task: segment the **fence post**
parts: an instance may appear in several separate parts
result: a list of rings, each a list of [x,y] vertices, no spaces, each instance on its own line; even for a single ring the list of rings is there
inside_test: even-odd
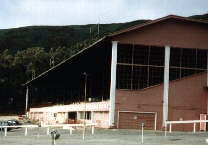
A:
[[[144,123],[142,123],[142,142],[141,142],[143,145],[144,141]]]
[[[95,127],[96,126],[92,125],[92,135],[94,135],[94,131]]]
[[[45,128],[47,129],[46,134],[49,135],[49,131],[50,133],[49,128],[50,127]]]
[[[70,131],[70,135],[72,135],[72,128],[69,128]]]
[[[4,136],[7,136],[7,127],[5,127],[4,132],[5,133]]]
[[[25,136],[27,136],[27,126],[25,129]]]
[[[170,122],[169,127],[169,133],[173,132],[172,131],[172,124]]]
[[[167,134],[167,126],[165,124],[165,138]]]
[[[4,130],[3,130],[2,126],[0,129],[1,135],[2,135]]]
[[[193,131],[195,134],[196,130],[196,123],[194,123],[193,126]]]

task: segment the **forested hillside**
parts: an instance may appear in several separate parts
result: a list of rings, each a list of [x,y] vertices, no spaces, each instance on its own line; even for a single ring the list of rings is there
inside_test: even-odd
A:
[[[0,113],[21,113],[24,111],[25,97],[25,89],[22,84],[60,62],[65,59],[76,53],[90,44],[95,41],[107,34],[136,25],[137,25],[145,22],[149,20],[140,20],[126,23],[104,24],[75,25],[67,26],[31,26],[18,28],[8,29],[0,29],[0,99],[1,97],[0,106]],[[192,16],[192,18],[199,19],[208,20],[208,14],[204,15]]]
[[[145,22],[147,21],[145,20],[140,20],[136,21],[127,23],[107,24],[99,24],[101,25],[96,24],[82,25],[60,26],[32,26],[10,29],[5,29],[0,30],[0,50],[1,52],[6,49],[15,53],[19,50],[23,50],[27,48],[34,47],[42,47],[46,49],[47,51],[49,48],[66,47],[70,47],[84,41],[88,41],[92,39],[96,39],[97,37],[101,37],[107,34],[138,24]]]

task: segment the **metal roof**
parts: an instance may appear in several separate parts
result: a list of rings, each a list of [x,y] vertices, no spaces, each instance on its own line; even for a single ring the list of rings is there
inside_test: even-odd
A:
[[[35,80],[36,80],[44,76],[45,76],[50,72],[61,66],[67,62],[68,62],[73,58],[84,52],[90,48],[94,46],[108,37],[105,36],[103,37],[97,41],[87,47],[83,49],[77,53],[68,58],[64,60],[58,64],[42,73],[33,79],[28,81],[24,84],[22,85],[25,86],[26,86]]]

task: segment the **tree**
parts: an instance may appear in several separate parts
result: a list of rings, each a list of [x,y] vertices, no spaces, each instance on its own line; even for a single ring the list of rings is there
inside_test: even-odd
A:
[[[35,74],[39,74],[48,69],[49,67],[49,54],[43,49],[45,48],[37,47],[33,47],[22,51],[18,51],[15,56],[13,64],[15,66],[22,66],[25,72],[24,73],[27,77],[25,78],[30,79],[31,79],[32,74],[35,70]]]

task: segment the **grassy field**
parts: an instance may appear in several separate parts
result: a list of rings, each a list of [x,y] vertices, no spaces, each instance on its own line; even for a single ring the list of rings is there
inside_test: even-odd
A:
[[[82,130],[75,130],[71,136],[68,130],[57,129],[61,136],[57,141],[56,139],[56,145],[136,145],[141,144],[141,131],[137,130],[128,130],[106,129],[96,129],[94,135],[91,135],[90,129],[87,130],[85,140],[82,139]],[[144,144],[149,145],[204,145],[208,144],[205,141],[208,137],[206,132],[191,133],[179,132],[167,133],[166,137],[164,136],[164,132],[156,131],[158,132],[150,131],[144,131]],[[4,133],[0,133],[0,145],[51,145],[51,136],[46,136],[46,129],[38,129],[28,129],[28,136],[24,136],[24,129],[17,129],[9,132],[5,138]]]

